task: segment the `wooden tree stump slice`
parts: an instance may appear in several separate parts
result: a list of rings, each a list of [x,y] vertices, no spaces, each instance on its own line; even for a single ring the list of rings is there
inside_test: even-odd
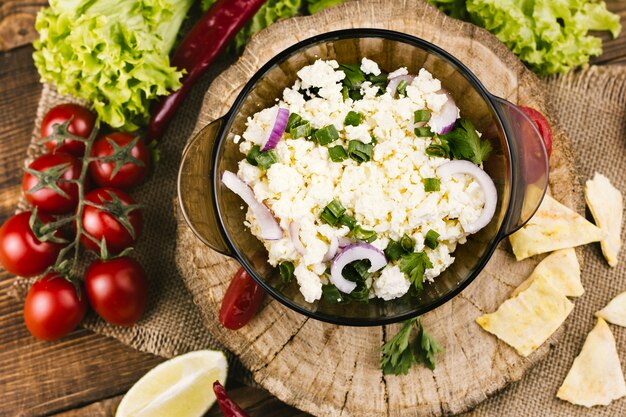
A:
[[[236,262],[209,249],[196,238],[181,218],[179,222],[177,241],[177,263],[209,330],[250,369],[255,381],[284,402],[318,416],[434,416],[468,410],[509,383],[522,377],[523,373],[547,353],[559,332],[528,358],[522,358],[511,348],[480,328],[474,321],[477,316],[495,310],[530,273],[539,260],[535,259],[516,262],[506,242],[501,244],[480,276],[454,299],[423,317],[424,325],[446,351],[439,356],[435,371],[415,365],[406,376],[383,375],[379,367],[381,345],[398,330],[399,325],[363,328],[337,326],[306,318],[268,297],[262,309],[251,323],[238,331],[225,330],[217,320],[220,303],[231,277],[238,267]],[[434,8],[420,1],[389,2],[384,0],[352,1],[313,16],[290,19],[273,25],[253,38],[239,61],[215,79],[206,94],[195,132],[226,112],[246,82],[269,59],[292,44],[320,33],[354,27],[386,28],[414,35],[440,46],[458,58],[474,72],[490,92],[514,102],[536,108],[549,116],[550,112],[542,82],[526,69],[508,49],[489,33],[472,25],[448,18]],[[574,209],[582,208],[582,196],[577,186],[570,143],[552,119],[555,136],[551,165],[551,194]]]

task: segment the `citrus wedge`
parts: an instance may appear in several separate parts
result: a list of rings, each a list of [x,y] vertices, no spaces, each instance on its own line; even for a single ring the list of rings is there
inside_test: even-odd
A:
[[[227,363],[225,355],[219,351],[202,350],[188,353],[171,359],[157,366],[146,374],[129,390],[120,403],[115,417],[200,417],[208,410],[215,401],[215,397],[212,387],[213,382],[217,380],[224,384],[226,379],[227,371]]]

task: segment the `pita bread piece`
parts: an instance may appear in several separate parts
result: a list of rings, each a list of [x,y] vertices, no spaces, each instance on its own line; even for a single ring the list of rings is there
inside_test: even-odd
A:
[[[586,181],[585,188],[585,198],[588,205],[597,225],[606,233],[606,237],[601,242],[601,248],[604,256],[610,266],[615,267],[617,264],[619,251],[622,245],[620,237],[623,217],[623,198],[621,193],[610,182],[606,177],[596,172],[592,180]]]
[[[626,395],[626,386],[617,351],[615,340],[607,324],[603,319],[599,318],[597,324],[587,337],[580,353],[574,362],[562,385],[557,392],[557,397],[573,404],[589,407],[597,405],[607,405],[612,401]]]
[[[595,313],[596,316],[602,318],[611,323],[621,326],[626,327],[626,292],[623,292],[614,298],[601,310]]]
[[[572,210],[546,195],[534,216],[519,230],[509,237],[515,256],[518,261],[540,253],[552,252],[556,250],[574,247],[601,240],[606,236],[603,231]]]
[[[536,280],[543,280],[557,289],[564,295],[570,297],[579,297],[585,292],[581,282],[581,272],[579,263],[574,248],[569,248],[556,251],[551,254],[539,263],[527,280],[526,280],[515,289],[511,295],[513,297],[525,290]]]
[[[560,292],[552,286],[541,280],[536,280],[525,290],[517,296],[507,300],[500,306],[496,312],[478,317],[476,321],[480,326],[517,350],[519,354],[525,357],[534,351],[550,337],[565,320],[573,308],[573,304]]]

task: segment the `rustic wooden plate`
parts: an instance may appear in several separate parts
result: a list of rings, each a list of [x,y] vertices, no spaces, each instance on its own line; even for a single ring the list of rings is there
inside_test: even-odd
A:
[[[446,304],[423,317],[424,325],[445,350],[445,354],[439,356],[436,371],[415,365],[407,376],[384,376],[379,369],[380,346],[397,331],[399,325],[367,328],[340,327],[309,319],[288,309],[275,300],[268,300],[257,316],[250,324],[235,332],[224,329],[217,319],[220,304],[227,286],[238,264],[203,245],[179,217],[177,244],[177,263],[209,330],[249,368],[255,381],[283,401],[317,416],[430,416],[461,412],[471,408],[510,382],[521,378],[524,372],[547,353],[558,334],[528,358],[522,358],[511,348],[480,329],[474,320],[480,314],[493,311],[530,272],[537,262],[536,258],[516,263],[505,242],[500,246],[483,272],[464,292]],[[243,86],[258,68],[283,49],[311,36],[328,31],[356,27],[384,28],[408,33],[438,45],[458,58],[474,72],[490,92],[516,103],[532,106],[549,115],[550,111],[542,82],[528,71],[506,47],[488,33],[472,25],[451,19],[420,0],[393,1],[367,0],[350,2],[313,16],[286,20],[270,27],[253,38],[239,61],[214,80],[206,94],[195,132],[227,111]],[[581,194],[577,192],[572,153],[567,139],[553,119],[555,140],[551,163],[551,193],[559,200],[576,209],[582,207]]]

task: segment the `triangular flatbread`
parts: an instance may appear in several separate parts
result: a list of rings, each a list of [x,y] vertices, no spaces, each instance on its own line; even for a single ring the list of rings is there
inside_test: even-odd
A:
[[[621,193],[610,182],[606,177],[596,172],[592,180],[586,181],[585,188],[585,198],[588,205],[597,225],[606,233],[606,237],[601,242],[601,248],[604,256],[610,266],[615,267],[618,261],[618,254],[622,244],[620,237],[623,217],[623,198]]]
[[[600,405],[607,405],[612,401],[626,395],[626,384],[617,351],[615,340],[607,324],[603,319],[599,318],[597,324],[587,337],[580,353],[574,362],[562,385],[557,392],[557,397],[574,404],[589,407]]]
[[[623,292],[615,297],[608,303],[606,307],[594,314],[598,317],[602,318],[611,323],[621,326],[626,327],[626,292]]]
[[[553,287],[538,279],[517,296],[505,301],[495,312],[478,317],[476,321],[480,326],[517,350],[520,355],[527,356],[534,351],[550,337],[565,320],[573,308],[573,304],[560,292]]]
[[[553,286],[564,295],[570,297],[579,297],[585,292],[581,282],[581,272],[579,263],[574,248],[569,248],[556,251],[549,255],[542,261],[537,266],[527,280],[526,280],[515,289],[511,295],[513,297],[526,289],[536,280],[544,280],[549,284]]]
[[[603,231],[572,210],[546,194],[538,210],[526,225],[509,237],[515,256],[518,261],[534,255],[577,246],[602,240],[606,235]]]

